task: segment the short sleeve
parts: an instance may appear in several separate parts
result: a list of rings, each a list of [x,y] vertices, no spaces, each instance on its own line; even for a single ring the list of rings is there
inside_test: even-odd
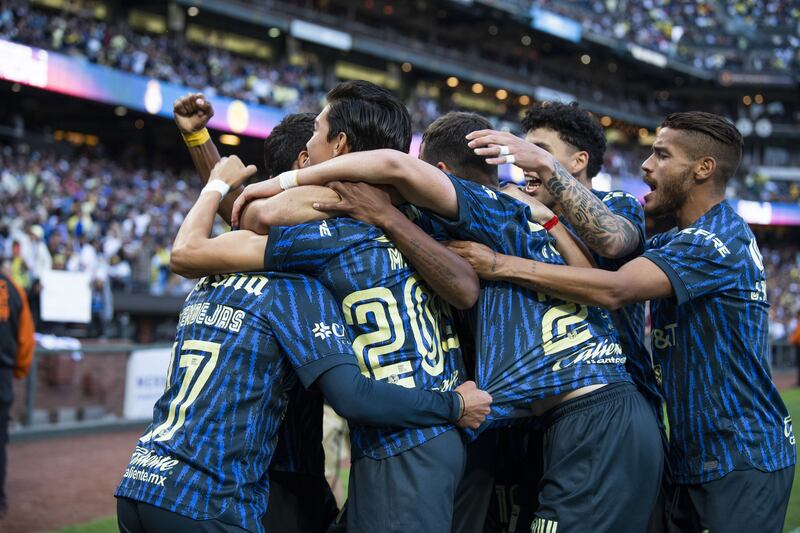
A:
[[[695,228],[689,229],[676,233],[672,239],[659,246],[661,239],[656,236],[648,245],[656,245],[642,255],[655,263],[668,277],[673,287],[678,305],[710,293],[725,289],[735,284],[739,276],[736,267],[736,259],[727,246],[714,235]]]
[[[270,311],[270,322],[278,343],[294,369],[304,387],[309,388],[319,376],[331,368],[343,364],[356,364],[350,339],[336,302],[333,297],[317,279],[303,276],[290,277],[270,280],[276,284],[275,295]]]
[[[405,204],[398,207],[410,221],[414,222],[421,229],[430,236],[439,242],[443,242],[451,239],[445,226],[426,212],[410,204]]]
[[[425,211],[435,221],[453,238],[478,242],[486,245],[502,253],[517,255],[521,253],[513,243],[521,244],[524,240],[529,221],[527,214],[527,206],[500,192],[472,182],[448,175],[455,189],[458,203],[458,217],[453,220]]]
[[[344,248],[341,241],[335,233],[337,228],[332,220],[324,220],[320,222],[307,223],[289,227],[274,227],[270,229],[267,246],[265,250],[264,269],[270,271],[299,273],[315,276],[323,269],[331,259],[343,252]]]
[[[644,251],[645,235],[645,218],[643,209],[637,198],[630,194],[623,191],[612,191],[605,194],[601,199],[611,212],[628,220],[634,225],[639,233],[640,239],[640,243],[639,248],[636,253],[638,255]]]

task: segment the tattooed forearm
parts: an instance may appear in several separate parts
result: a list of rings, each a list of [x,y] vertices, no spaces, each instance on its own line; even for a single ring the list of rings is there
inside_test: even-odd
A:
[[[639,245],[641,237],[635,226],[628,220],[611,212],[606,205],[555,160],[553,176],[544,183],[560,206],[563,214],[576,230],[579,236],[588,247],[601,256],[614,258],[623,257],[635,251]]]

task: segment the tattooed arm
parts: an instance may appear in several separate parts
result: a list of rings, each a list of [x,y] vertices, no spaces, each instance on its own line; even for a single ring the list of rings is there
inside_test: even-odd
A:
[[[470,133],[467,137],[469,147],[478,155],[485,157],[488,164],[504,164],[510,156],[514,156],[514,163],[525,171],[537,173],[562,209],[563,214],[576,230],[581,240],[592,250],[603,257],[614,258],[624,257],[634,252],[641,243],[641,237],[635,225],[625,218],[611,212],[606,205],[559,164],[551,154],[538,146],[517,137],[507,132],[499,132],[491,130],[481,130]],[[500,154],[501,147],[508,147],[508,156]]]
[[[641,236],[634,224],[625,218],[611,212],[604,203],[557,162],[553,159],[553,171],[548,177],[546,173],[540,175],[545,185],[562,208],[562,213],[568,220],[588,247],[601,256],[612,258],[624,257],[636,251],[641,244]]]

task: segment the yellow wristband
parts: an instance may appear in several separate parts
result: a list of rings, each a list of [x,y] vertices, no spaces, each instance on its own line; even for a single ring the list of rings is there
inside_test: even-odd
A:
[[[199,146],[205,143],[210,140],[210,135],[207,129],[203,128],[202,130],[188,134],[182,134],[184,140],[187,146],[187,147],[191,148]]]

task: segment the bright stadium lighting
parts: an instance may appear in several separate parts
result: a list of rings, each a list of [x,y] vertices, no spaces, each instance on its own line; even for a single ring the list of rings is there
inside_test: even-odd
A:
[[[523,95],[519,97],[519,104],[523,106],[526,106],[530,104],[530,97],[526,95]]]
[[[591,63],[591,56],[587,54],[585,54],[581,56],[580,60],[582,64],[587,65]]]
[[[448,87],[453,88],[457,87],[459,84],[459,79],[456,77],[452,76],[448,78],[446,82]]]
[[[199,14],[199,10],[196,6],[192,6],[188,8],[187,13],[190,17],[194,17],[198,15]]]
[[[500,100],[504,100],[508,97],[508,93],[505,89],[500,89],[496,91],[496,98]]]
[[[484,86],[480,83],[475,83],[472,85],[472,89],[473,93],[477,94],[481,94],[484,90]]]
[[[232,146],[238,146],[240,143],[240,139],[238,136],[231,134],[222,134],[219,138],[221,144]]]

